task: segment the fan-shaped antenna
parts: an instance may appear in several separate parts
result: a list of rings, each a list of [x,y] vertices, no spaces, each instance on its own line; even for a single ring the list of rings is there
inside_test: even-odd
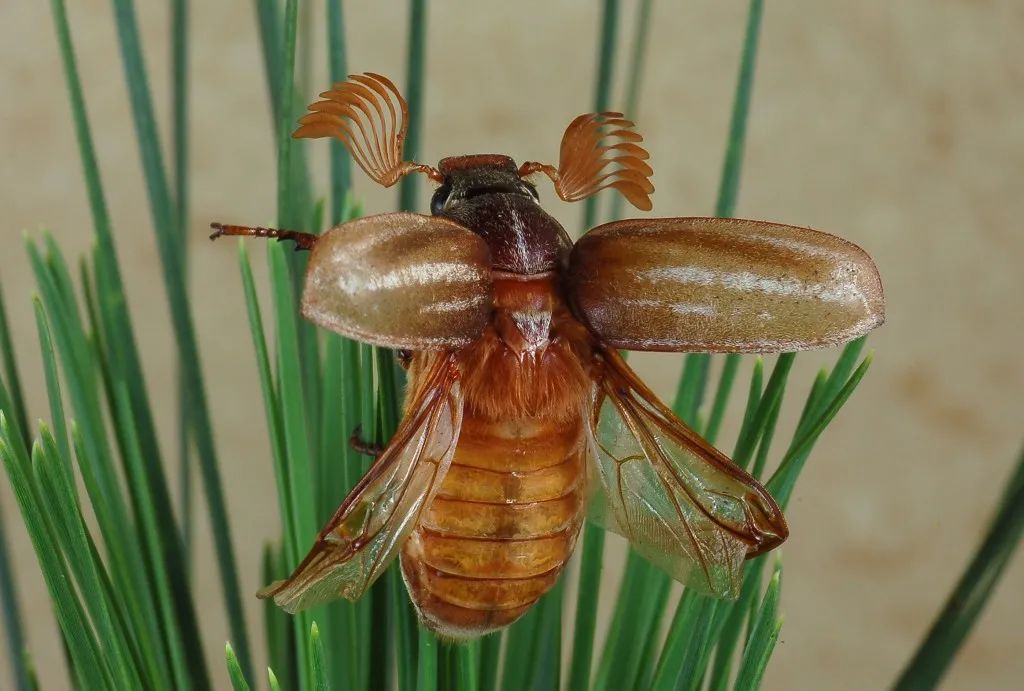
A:
[[[443,176],[433,167],[403,160],[403,147],[409,122],[408,105],[395,85],[384,76],[373,73],[351,75],[347,81],[336,83],[333,88],[320,94],[321,99],[308,106],[309,113],[300,118],[298,127],[292,136],[298,138],[335,137],[342,142],[354,160],[371,179],[385,187],[391,187],[404,175],[414,172],[424,173],[436,182],[442,182]]]
[[[655,190],[649,179],[654,170],[645,162],[649,157],[648,152],[638,144],[643,141],[642,136],[633,130],[634,123],[616,112],[584,114],[573,120],[567,128],[562,138],[558,168],[537,162],[526,162],[519,168],[519,175],[523,177],[539,172],[546,174],[554,183],[555,189],[560,198],[566,201],[580,201],[605,188],[617,189],[633,206],[646,211],[652,208],[650,195]]]

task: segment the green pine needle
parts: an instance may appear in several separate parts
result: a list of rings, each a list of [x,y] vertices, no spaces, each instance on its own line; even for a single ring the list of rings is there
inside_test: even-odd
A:
[[[230,644],[226,644],[225,649],[226,660],[229,676],[234,691],[250,691],[250,687],[245,677],[235,653]]]
[[[186,250],[189,228],[189,133],[187,117],[189,104],[188,77],[188,44],[189,10],[188,0],[172,0],[171,8],[172,116],[172,163],[176,229],[180,244],[180,252],[186,269],[188,260]],[[181,529],[183,545],[188,558],[192,544],[192,509],[193,499],[192,466],[193,460],[190,451],[190,433],[191,423],[188,404],[187,384],[180,364],[177,384],[178,418],[179,479]]]
[[[418,665],[416,681],[416,691],[435,691],[438,687],[438,641],[435,635],[427,629],[421,627],[419,631],[418,646]]]
[[[17,591],[10,567],[11,562],[6,530],[2,514],[3,508],[0,504],[0,608],[2,608],[3,625],[6,638],[8,659],[11,664],[11,680],[16,691],[28,691],[32,688],[30,671],[28,667],[28,663],[23,624]],[[4,405],[7,395],[4,391],[0,396],[0,406]],[[4,389],[2,383],[0,383],[0,390]]]
[[[280,683],[277,677],[272,669],[268,668],[268,683],[271,691],[281,691]]]
[[[347,150],[341,142],[332,138],[330,145],[330,174],[331,226],[340,223],[346,216],[347,201],[351,184],[351,160]],[[343,8],[341,0],[327,0],[328,63],[331,82],[335,83],[346,79],[348,73],[345,28],[343,16]]]
[[[406,160],[418,161],[421,151],[421,137],[424,108],[426,51],[426,34],[428,19],[428,6],[426,0],[410,0],[407,46],[405,97],[409,108],[409,119],[403,152]],[[403,177],[399,184],[399,210],[412,211],[416,210],[417,194],[420,176],[416,175],[408,175]]]
[[[312,651],[312,671],[313,689],[316,691],[330,691],[331,685],[328,676],[328,668],[325,658],[324,646],[320,636],[319,629],[315,621],[311,624],[310,637],[310,647]]]
[[[0,361],[4,370],[0,373],[0,385],[6,384],[5,394],[2,400],[20,428],[22,435],[27,437],[30,432],[24,402],[21,383],[12,342],[10,329],[2,287],[0,284]]]
[[[480,691],[479,641],[455,646],[454,651],[456,657],[457,673],[456,685],[457,691]]]
[[[755,617],[751,632],[744,651],[734,687],[738,691],[758,688],[779,635],[782,623],[781,619],[777,615],[778,604],[781,586],[781,562],[777,560],[775,569]]]
[[[901,674],[894,687],[897,691],[913,691],[936,687],[954,660],[958,651],[987,603],[1024,534],[1024,452],[1022,452],[987,532],[972,559],[919,647]]]

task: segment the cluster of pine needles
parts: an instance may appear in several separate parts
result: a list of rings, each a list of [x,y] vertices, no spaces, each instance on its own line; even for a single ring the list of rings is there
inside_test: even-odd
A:
[[[69,681],[78,689],[223,689],[223,671],[207,668],[211,642],[203,638],[190,576],[192,491],[189,468],[198,467],[215,548],[223,604],[231,628],[226,670],[234,689],[247,689],[257,680],[230,525],[239,521],[227,508],[206,389],[218,383],[204,377],[187,286],[188,173],[188,0],[172,0],[172,156],[164,161],[133,0],[113,0],[121,53],[178,353],[180,506],[173,506],[167,454],[160,446],[118,259],[63,0],[50,2],[93,221],[94,250],[73,269],[49,235],[26,243],[38,290],[34,305],[49,404],[49,423],[30,426],[0,295],[0,457],[35,550],[63,641]],[[443,644],[417,623],[396,569],[390,569],[365,599],[289,616],[267,605],[264,619],[270,689],[588,689],[749,689],[758,687],[779,636],[782,563],[772,554],[747,562],[739,600],[720,601],[672,589],[669,577],[630,552],[606,632],[596,626],[605,532],[587,524],[575,568],[521,620],[504,632],[464,645]],[[247,255],[240,247],[239,260],[278,491],[282,538],[264,553],[263,583],[283,576],[300,558],[317,530],[366,468],[366,460],[348,447],[345,431],[359,426],[384,441],[397,425],[402,374],[390,353],[315,330],[297,316],[296,293],[304,259],[270,243],[271,318],[265,323]],[[804,391],[788,394],[804,401],[798,424],[788,436],[776,428],[795,355],[752,362],[742,425],[731,456],[763,481],[784,508],[815,443],[860,382],[870,363],[860,339],[846,346]],[[312,188],[303,150],[288,137],[301,105],[295,90],[298,0],[256,0],[264,63],[277,130],[279,227],[323,228],[359,215],[349,192],[351,165],[342,146],[332,142],[329,191],[323,199]],[[991,531],[925,643],[898,682],[900,688],[928,688],[942,675],[1021,534],[1024,472],[1017,472]],[[674,404],[675,411],[714,444],[738,379],[740,356],[687,355]],[[637,112],[652,1],[640,0],[631,45],[624,53],[624,98],[613,105],[611,89],[619,48],[619,2],[603,0],[593,111]],[[736,201],[763,1],[751,0],[738,79],[716,214],[730,216]],[[38,688],[0,522],[0,594],[14,685],[19,691]],[[426,0],[410,0],[406,87],[412,117],[405,153],[418,158],[427,18]],[[329,72],[333,81],[347,75],[342,0],[326,0]],[[418,193],[412,176],[400,188],[399,207],[411,211]],[[599,204],[591,198],[584,211],[586,228],[599,220]],[[621,202],[613,201],[607,216],[617,217]]]

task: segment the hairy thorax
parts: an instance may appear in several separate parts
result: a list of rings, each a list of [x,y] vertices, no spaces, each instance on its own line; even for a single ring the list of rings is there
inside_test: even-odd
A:
[[[468,415],[493,420],[536,418],[551,422],[561,422],[580,414],[589,393],[588,363],[590,359],[589,335],[585,328],[575,320],[562,301],[555,273],[522,277],[496,272],[494,284],[494,315],[481,337],[460,354],[461,383]]]

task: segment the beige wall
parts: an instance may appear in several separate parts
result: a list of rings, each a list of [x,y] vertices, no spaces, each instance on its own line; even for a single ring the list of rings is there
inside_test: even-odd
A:
[[[767,682],[770,688],[878,688],[892,680],[963,566],[985,524],[1021,441],[1024,234],[1019,220],[1024,212],[1024,57],[1020,48],[1024,9],[1014,1],[827,2],[767,2],[739,214],[828,229],[864,246],[879,262],[888,297],[888,324],[870,339],[877,358],[863,386],[817,448],[789,511],[793,536],[785,548],[785,627]],[[261,543],[276,536],[275,494],[233,249],[204,241],[210,219],[265,223],[274,217],[274,162],[252,2],[193,3],[191,282],[245,591],[256,591]],[[597,3],[528,1],[513,3],[432,3],[424,158],[471,151],[505,151],[518,159],[555,159],[561,128],[590,105]],[[29,299],[33,286],[19,234],[49,226],[72,258],[89,248],[90,224],[46,2],[0,3],[0,208],[3,214],[0,270],[27,379],[33,415],[46,414]],[[712,211],[744,19],[745,2],[657,2],[639,122],[652,151],[659,215],[703,214]],[[147,368],[147,384],[160,409],[168,457],[173,457],[173,348],[108,2],[69,2],[103,173]],[[948,688],[1012,688],[1024,677],[1022,559],[1019,553],[949,676]],[[0,491],[38,668],[46,689],[60,688],[59,649],[37,567],[5,481]],[[351,68],[401,76],[405,16],[398,3],[352,3],[348,11]],[[209,540],[202,538],[197,581],[213,668],[221,675],[220,641],[226,637]],[[139,3],[157,104],[166,115],[168,80],[165,3]],[[680,365],[680,356],[638,356],[639,369],[667,397]],[[801,356],[790,388],[804,391],[827,353]],[[369,212],[392,209],[393,196],[357,182]],[[570,228],[578,227],[578,209],[551,203]],[[324,146],[314,146],[314,163],[322,170]],[[320,70],[307,96],[327,84]],[[633,2],[624,2],[624,21],[631,26]],[[6,660],[0,659],[0,686],[7,683]],[[248,598],[254,628],[257,601]],[[319,25],[313,55],[321,55]]]

